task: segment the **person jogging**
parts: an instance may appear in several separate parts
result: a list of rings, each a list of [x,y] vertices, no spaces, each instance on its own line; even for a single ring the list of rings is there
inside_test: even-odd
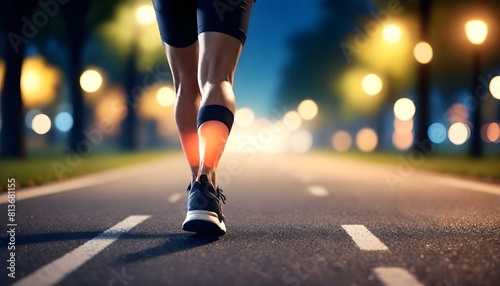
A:
[[[188,209],[182,228],[186,231],[212,235],[224,235],[226,231],[225,218],[223,214],[221,203],[225,203],[225,197],[217,186],[216,170],[234,121],[235,103],[233,84],[236,67],[245,41],[254,0],[152,0],[155,10],[161,38],[171,71],[175,90],[177,97],[175,107],[175,119],[183,151],[191,170],[192,175],[187,203]]]

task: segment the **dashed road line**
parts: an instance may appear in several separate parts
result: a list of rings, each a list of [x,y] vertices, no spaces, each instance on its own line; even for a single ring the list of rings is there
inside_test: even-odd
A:
[[[383,243],[374,235],[363,225],[342,225],[342,227],[351,237],[356,244],[361,250],[374,251],[385,251],[389,248]]]
[[[183,196],[185,194],[181,193],[175,193],[171,195],[170,195],[168,199],[170,203],[174,204],[175,203],[179,201]]]
[[[309,192],[314,196],[320,197],[324,197],[329,195],[328,191],[323,187],[318,185],[312,185],[307,187]]]
[[[381,267],[373,269],[373,271],[379,280],[386,286],[398,286],[402,285],[409,286],[423,286],[413,275],[406,270],[402,268],[392,267]]]
[[[131,216],[125,219],[114,226],[108,229],[91,240],[82,245],[52,262],[46,265],[12,285],[15,286],[29,286],[33,285],[44,286],[50,286],[58,283],[71,273],[119,238],[122,234],[126,233],[133,228],[150,217],[150,216],[145,215],[143,216]]]

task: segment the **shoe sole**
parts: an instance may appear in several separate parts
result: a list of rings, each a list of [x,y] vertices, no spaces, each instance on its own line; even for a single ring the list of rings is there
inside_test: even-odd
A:
[[[220,236],[226,234],[226,227],[224,222],[220,222],[217,214],[214,212],[199,210],[195,210],[193,211],[188,211],[185,221],[183,222],[182,229],[189,232],[193,232],[206,235],[213,235]]]

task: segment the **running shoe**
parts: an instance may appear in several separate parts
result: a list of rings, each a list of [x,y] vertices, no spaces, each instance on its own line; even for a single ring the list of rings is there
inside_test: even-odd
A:
[[[215,189],[213,185],[208,180],[207,175],[202,175],[199,182],[195,181],[190,187],[187,203],[188,212],[182,226],[183,230],[208,235],[215,235],[220,236],[226,233],[225,219],[222,211],[221,200],[224,205],[226,199],[220,188]]]

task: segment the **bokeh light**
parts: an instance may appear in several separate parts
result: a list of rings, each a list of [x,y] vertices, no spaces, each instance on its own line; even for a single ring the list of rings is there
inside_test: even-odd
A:
[[[413,129],[414,125],[414,123],[413,119],[407,120],[405,120],[407,121],[401,120],[396,117],[394,121],[394,128],[395,132],[402,134],[411,133]]]
[[[245,128],[251,127],[255,120],[255,116],[253,110],[249,108],[241,108],[235,112],[235,124],[240,127]]]
[[[156,98],[159,104],[164,107],[168,107],[173,106],[176,100],[176,95],[173,89],[169,87],[163,87],[158,90],[156,94]]]
[[[468,39],[472,44],[477,45],[481,45],[486,39],[488,32],[488,27],[486,23],[484,21],[480,20],[470,20],[472,21],[468,21],[465,25],[465,29],[466,35]]]
[[[469,118],[469,113],[467,107],[463,104],[459,103],[455,103],[448,109],[447,113],[449,122],[451,123],[460,122],[462,123],[467,122],[468,116]]]
[[[62,132],[67,132],[72,128],[73,124],[73,118],[71,114],[67,112],[61,112],[55,117],[54,124],[55,122],[55,127]]]
[[[93,93],[99,90],[102,85],[103,80],[101,75],[97,70],[91,69],[87,69],[89,70],[84,71],[81,76],[80,79],[80,83],[81,87],[85,92],[89,93]]]
[[[490,122],[492,123],[485,124],[482,129],[485,131],[481,132],[484,141],[492,143],[499,143],[500,141],[500,124],[496,122]]]
[[[465,123],[459,122],[455,122],[457,123],[452,124],[449,129],[448,132],[448,136],[451,142],[455,145],[461,145],[463,144],[469,139],[470,135],[470,129]]]
[[[288,129],[293,131],[294,130],[298,130],[302,124],[302,120],[298,112],[294,111],[289,111],[291,112],[286,113],[283,119],[283,122]]]
[[[431,141],[432,142],[436,144],[440,144],[444,142],[446,140],[447,136],[447,131],[445,125],[437,122],[430,125],[427,131],[428,136]]]
[[[412,119],[415,114],[416,110],[415,103],[414,105],[413,101],[407,98],[402,98],[398,100],[397,100],[395,104],[394,105],[394,113],[397,118],[401,120],[406,121]]]
[[[396,25],[392,24],[384,27],[383,32],[384,39],[389,42],[394,43],[398,42],[400,40],[402,33],[400,27]]]
[[[500,100],[500,76],[495,76],[490,82],[489,86],[490,92],[494,98]]]
[[[317,116],[318,112],[318,107],[316,103],[312,100],[308,99],[301,102],[298,107],[298,112],[302,119],[307,120],[311,120],[315,118]]]
[[[311,133],[306,130],[300,130],[292,134],[292,135],[290,139],[289,144],[290,147],[294,152],[303,153],[307,152],[312,146],[313,142],[313,138],[311,134]]]
[[[392,136],[392,140],[393,144],[397,149],[401,150],[405,150],[409,149],[412,146],[413,142],[413,134],[411,133],[402,133],[394,132]]]
[[[51,128],[51,121],[49,117],[47,115],[43,114],[37,114],[33,119],[31,125],[32,130],[36,133],[42,135],[47,133]]]
[[[0,61],[0,91],[2,91],[3,87],[4,74],[5,70],[5,64],[3,60],[1,58]]]
[[[356,144],[359,149],[364,152],[372,152],[376,147],[378,143],[378,137],[376,133],[373,129],[369,128],[364,128],[359,131],[356,136]]]
[[[108,90],[101,96],[96,104],[94,114],[97,125],[105,125],[110,126],[108,133],[113,134],[118,131],[122,119],[126,116],[127,110],[125,96],[125,92],[121,88],[113,87]]]
[[[415,46],[414,51],[414,56],[417,61],[422,64],[427,64],[432,61],[433,55],[433,50],[429,43],[425,42],[420,42]]]
[[[135,16],[136,16],[136,20],[141,24],[145,25],[153,23],[155,20],[155,13],[154,8],[150,5],[142,5],[137,8]]]
[[[340,152],[344,152],[348,151],[351,147],[352,143],[352,137],[347,131],[341,130],[337,132],[332,136],[332,145],[335,150]]]
[[[362,87],[365,93],[371,96],[373,96],[381,92],[383,85],[381,78],[375,74],[368,74],[363,78],[362,83]]]
[[[39,56],[32,57],[29,57],[24,60],[22,65],[21,84],[22,97],[24,106],[30,108],[41,108],[46,106],[53,102],[58,92],[57,89],[61,80],[61,75],[59,69],[56,68],[47,63],[43,57]]]

